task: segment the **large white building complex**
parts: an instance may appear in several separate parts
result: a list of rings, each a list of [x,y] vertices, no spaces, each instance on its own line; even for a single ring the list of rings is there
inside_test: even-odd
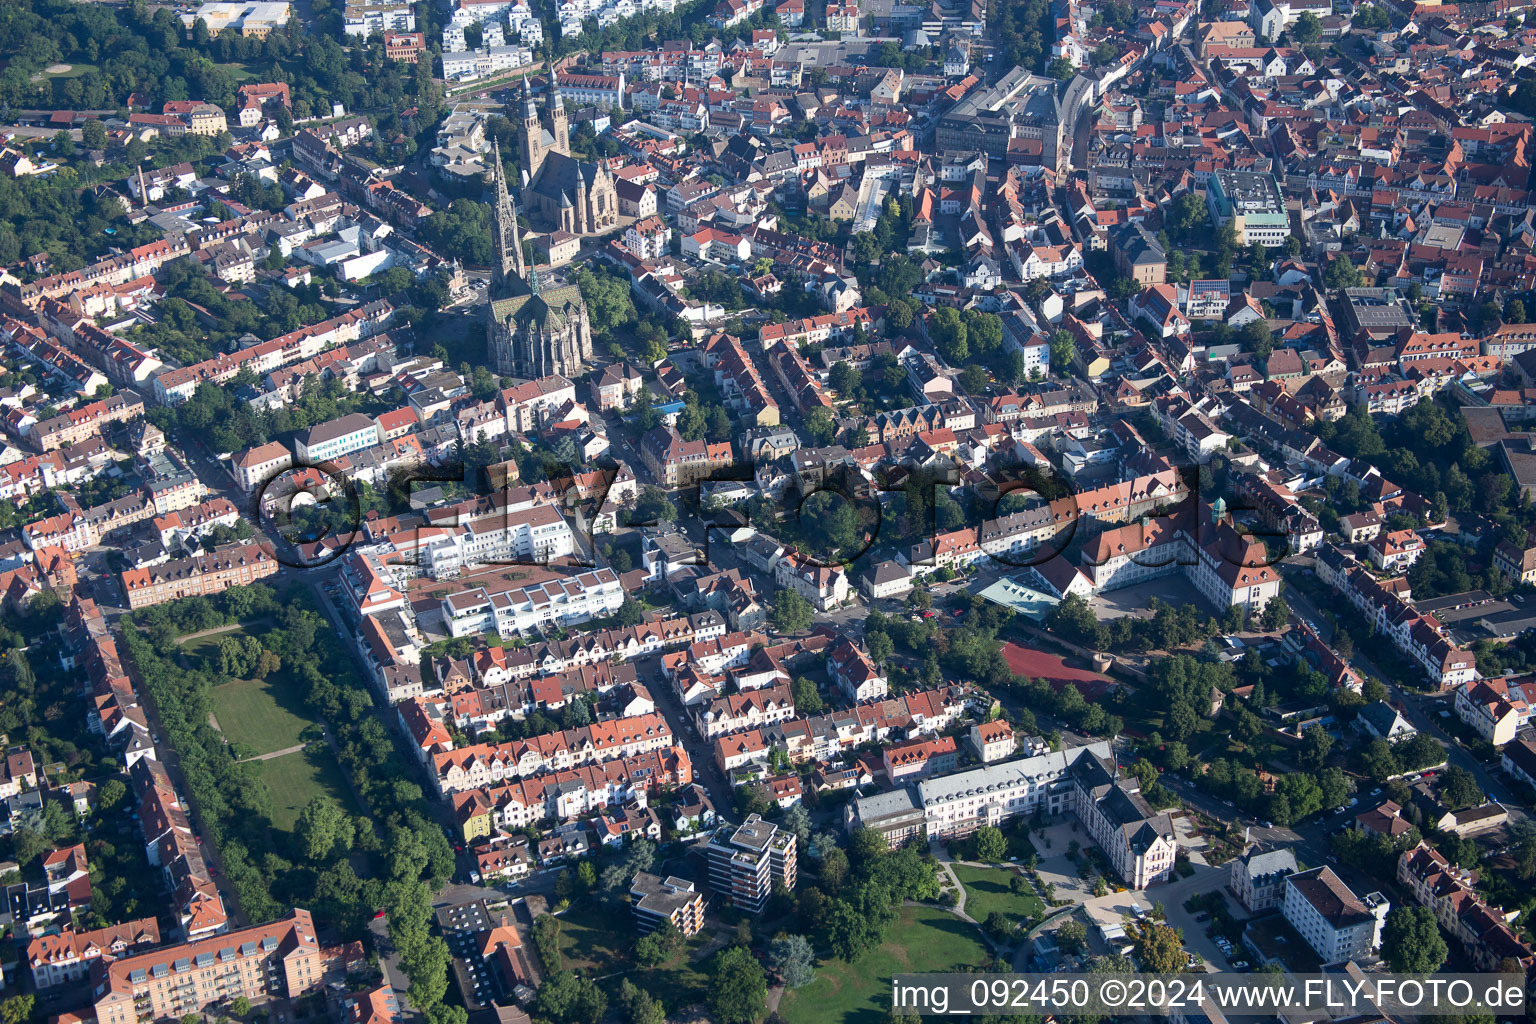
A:
[[[919,782],[910,789],[880,794],[854,801],[844,810],[847,828],[867,827],[880,832],[893,847],[925,834],[929,839],[968,835],[983,826],[993,826],[1036,811],[1055,814],[1069,809],[1076,814],[1126,883],[1138,889],[1170,877],[1177,849],[1171,822],[1166,814],[1152,810],[1140,793],[1137,781],[1119,775],[1108,742],[1099,742],[991,765]]]

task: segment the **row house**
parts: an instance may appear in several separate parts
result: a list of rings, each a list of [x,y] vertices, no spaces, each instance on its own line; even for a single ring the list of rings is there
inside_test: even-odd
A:
[[[660,762],[668,767],[657,772],[658,758],[617,759],[501,785],[454,793],[451,798],[452,812],[459,835],[466,843],[502,832],[515,832],[552,822],[561,822],[585,817],[605,809],[633,805],[646,808],[649,795],[665,785],[676,785],[690,773],[678,771],[687,756],[678,746],[668,750]]]
[[[603,568],[519,587],[509,585],[502,589],[479,587],[445,596],[440,605],[451,635],[457,637],[493,632],[507,636],[529,635],[548,629],[566,628],[615,613],[624,602],[625,592],[617,576],[611,569]]]
[[[702,738],[711,740],[724,734],[762,728],[794,717],[794,704],[789,684],[782,684],[760,689],[716,698],[698,706],[694,714],[695,724]]]
[[[1440,926],[1463,945],[1478,971],[1494,971],[1508,958],[1527,970],[1536,962],[1531,947],[1518,937],[1511,925],[1518,912],[1507,912],[1489,906],[1476,891],[1477,874],[1453,865],[1438,851],[1421,841],[1416,848],[1400,853],[1397,864],[1397,879],[1416,903],[1431,910]]]
[[[478,744],[431,756],[434,782],[440,796],[483,787],[508,779],[522,778],[546,772],[664,749],[673,746],[673,733],[663,716],[654,714],[605,721],[578,728],[496,745]]]
[[[1473,653],[1458,647],[1445,637],[1442,625],[1432,616],[1420,616],[1394,585],[1378,579],[1335,548],[1324,547],[1318,561],[1318,575],[1362,613],[1378,632],[1386,635],[1402,653],[1420,666],[1430,680],[1443,689],[1470,683],[1477,675]]]

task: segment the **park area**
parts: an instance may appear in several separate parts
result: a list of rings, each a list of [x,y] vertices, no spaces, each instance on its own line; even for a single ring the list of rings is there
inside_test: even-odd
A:
[[[616,997],[621,979],[626,977],[658,998],[674,1013],[682,1008],[708,1001],[709,958],[696,959],[700,948],[710,943],[711,933],[708,929],[688,941],[670,960],[653,967],[637,966],[633,955],[635,935],[627,914],[617,928],[613,912],[589,898],[580,901],[556,917],[560,924],[559,945],[564,968],[581,970],[596,980],[611,1000]]]
[[[978,970],[990,960],[990,954],[974,926],[941,909],[919,906],[905,906],[881,945],[850,963],[834,960],[819,963],[815,978],[808,985],[785,993],[779,1011],[781,1016],[798,1024],[882,1024],[889,1018],[891,981],[894,974]]]
[[[992,912],[1002,913],[1015,925],[1023,923],[1027,926],[1039,920],[1044,915],[1044,907],[1040,899],[1031,891],[1029,881],[1019,872],[1004,867],[984,867],[967,864],[954,864],[952,869],[966,891],[965,913],[978,922],[984,922]],[[1019,879],[1020,887],[1013,884],[1013,879]]]
[[[282,667],[259,678],[230,678],[212,687],[213,721],[237,758],[247,761],[266,783],[272,798],[272,827],[291,832],[301,810],[316,796],[330,796],[351,813],[358,811],[332,750],[324,742],[313,739],[319,735],[319,723],[310,715],[296,680]],[[242,642],[247,638],[258,638],[274,627],[266,620],[185,639],[181,646],[189,663],[218,662],[221,642],[227,639]]]
[[[359,813],[346,782],[330,748],[322,743],[315,743],[303,749],[253,763],[271,794],[271,816],[273,828],[291,832],[301,811],[316,796],[330,797],[349,813]]]

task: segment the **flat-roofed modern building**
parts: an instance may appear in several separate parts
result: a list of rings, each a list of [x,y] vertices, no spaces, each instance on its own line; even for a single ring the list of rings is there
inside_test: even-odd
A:
[[[1272,174],[1219,169],[1211,177],[1206,188],[1207,207],[1218,230],[1230,220],[1235,221],[1236,240],[1239,245],[1250,245],[1256,242],[1270,247],[1282,245],[1290,233],[1289,219],[1281,192]]]
[[[641,932],[650,932],[667,922],[673,923],[684,936],[692,936],[702,928],[704,917],[704,900],[693,882],[673,876],[663,877],[645,872],[637,872],[631,884],[631,903],[637,926]]]
[[[797,876],[797,843],[794,834],[781,829],[753,813],[739,826],[726,825],[716,830],[708,846],[708,853],[711,885],[717,893],[728,898],[736,908],[754,914],[761,914],[776,883],[793,890]]]

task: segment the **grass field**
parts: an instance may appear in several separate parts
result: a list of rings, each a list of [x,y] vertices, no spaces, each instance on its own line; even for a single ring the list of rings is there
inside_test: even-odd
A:
[[[815,978],[808,986],[785,993],[779,1012],[783,1018],[796,1024],[884,1024],[889,1015],[891,978],[894,974],[972,970],[989,961],[988,953],[974,927],[943,910],[925,907],[905,907],[882,945],[849,964],[834,960],[818,965]]]
[[[561,925],[559,939],[560,949],[566,968],[586,970],[598,975],[605,974],[624,964],[634,936],[627,920],[620,923],[623,927],[616,927],[612,913],[590,900],[577,903],[558,917]]]
[[[272,824],[274,828],[291,831],[303,807],[315,796],[329,796],[336,800],[350,813],[358,813],[344,777],[329,749],[323,746],[315,751],[305,750],[250,764],[266,783],[272,797]]]
[[[985,921],[988,915],[994,911],[1003,913],[1015,921],[1039,918],[1043,913],[1043,903],[1031,892],[1016,894],[1011,891],[1011,879],[1019,875],[1003,868],[982,868],[958,864],[953,866],[953,870],[965,888],[967,899],[965,910],[967,915],[979,922]]]
[[[599,983],[612,1001],[616,996],[621,979],[626,977],[662,1001],[670,1014],[678,1014],[683,1008],[707,1000],[709,960],[695,961],[694,954],[707,940],[708,930],[688,942],[680,953],[667,963],[651,968],[635,966],[630,953],[636,935],[628,918],[616,924],[612,913],[595,902],[578,903],[557,918],[561,923],[559,942],[564,966],[605,979]]]
[[[81,77],[88,72],[96,70],[94,65],[83,63],[67,64],[67,70],[57,71],[46,70],[35,75],[33,79],[40,80],[68,79]]]
[[[213,693],[213,710],[221,731],[230,743],[243,745],[263,754],[285,749],[300,744],[300,733],[314,722],[290,676],[280,670],[263,680],[232,680],[215,687]],[[274,628],[271,620],[262,620],[235,628],[182,641],[181,647],[187,662],[194,667],[206,661],[217,663],[218,646],[227,638],[239,639],[248,635],[259,637]]]
[[[248,745],[259,753],[269,753],[297,745],[301,731],[314,723],[292,687],[286,673],[280,671],[263,680],[234,680],[213,689],[214,712],[221,731],[229,742]]]

